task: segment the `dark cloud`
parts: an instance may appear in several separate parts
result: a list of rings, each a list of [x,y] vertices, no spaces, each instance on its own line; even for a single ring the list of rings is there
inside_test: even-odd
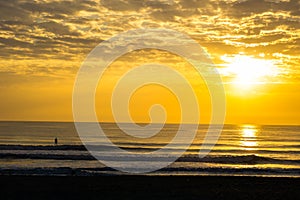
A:
[[[264,35],[251,38],[245,38],[237,40],[237,41],[246,43],[250,44],[255,43],[262,43],[271,42],[284,38],[288,38],[291,37],[286,34],[286,33],[282,32],[284,33],[276,33],[268,35]]]
[[[28,11],[33,12],[37,12],[41,13],[43,12],[50,13],[53,15],[57,15],[62,14],[71,15],[81,10],[87,10],[89,9],[94,10],[93,7],[97,5],[94,1],[84,0],[75,0],[71,1],[59,1],[43,2],[39,3],[35,2],[30,2],[20,3],[20,7]]]
[[[202,8],[207,7],[212,5],[216,6],[216,2],[214,2],[210,0],[182,0],[178,3],[182,6],[181,7],[185,9],[186,8],[190,9],[197,8]]]
[[[0,0],[0,31],[4,32],[11,37],[0,37],[0,43],[2,47],[2,51],[0,53],[0,57],[5,58],[12,57],[16,58],[33,57],[35,58],[52,56],[56,58],[68,53],[72,52],[73,56],[78,56],[74,49],[79,46],[84,49],[78,51],[86,53],[84,45],[88,46],[90,45],[95,46],[95,41],[91,39],[83,37],[78,30],[72,28],[68,25],[56,21],[59,20],[65,20],[71,18],[77,18],[76,13],[82,10],[89,11],[98,11],[97,2],[90,0],[58,1],[41,2],[14,0],[8,1],[4,0]],[[87,21],[81,20],[81,23],[86,23]]]
[[[138,11],[143,8],[160,9],[160,10],[169,9],[173,7],[174,5],[176,6],[175,2],[172,0],[167,0],[163,1],[157,0],[152,0],[148,1],[142,0],[101,0],[100,2],[102,6],[103,6],[111,10],[118,11]]]
[[[17,40],[13,38],[1,38],[0,36],[0,43],[1,43],[7,46],[14,47],[19,47],[28,48],[32,46],[33,45],[27,42]]]
[[[237,16],[241,17],[244,16],[248,16],[255,13],[260,13],[270,11],[270,10],[274,4],[275,3],[269,2],[267,2],[263,0],[246,0],[248,1],[238,2],[233,4],[230,8],[231,13],[229,13],[233,16]]]
[[[222,9],[226,15],[233,17],[239,18],[253,15],[254,14],[259,14],[265,12],[276,12],[285,11],[289,12],[293,15],[298,13],[300,8],[300,4],[298,0],[282,1],[276,2],[278,1],[258,0],[248,0],[244,1],[238,1],[231,4],[228,4],[224,3],[220,4]]]
[[[153,19],[161,21],[175,21],[175,17],[185,18],[193,16],[197,17],[200,13],[197,9],[188,10],[182,9],[184,10],[176,9],[170,9],[166,10],[157,10],[152,12],[151,15],[153,18]]]
[[[174,17],[188,17],[199,14],[204,13],[207,15],[214,15],[218,7],[216,3],[212,1],[208,0],[182,0],[178,2],[171,0],[153,0],[149,1],[135,0],[101,0],[101,5],[111,10],[116,11],[134,11],[138,12],[142,9],[146,9],[149,11],[150,15],[154,20],[163,21],[174,21]]]
[[[137,11],[144,7],[146,7],[145,1],[137,0],[129,0],[125,1],[119,0],[101,0],[101,5],[111,10],[118,11]]]
[[[1,22],[5,21],[9,21],[11,23],[16,22],[14,23],[22,22],[22,24],[29,24],[33,21],[32,20],[30,16],[30,12],[23,9],[19,6],[19,1],[17,0],[5,1],[7,0],[0,0],[0,20]]]
[[[81,35],[77,32],[71,31],[69,27],[55,22],[54,21],[50,21],[51,22],[49,22],[38,23],[34,24],[41,28],[45,29],[46,31],[51,32],[57,35],[70,35],[77,36]]]

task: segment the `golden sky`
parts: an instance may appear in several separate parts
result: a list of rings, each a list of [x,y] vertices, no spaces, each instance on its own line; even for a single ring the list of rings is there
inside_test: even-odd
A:
[[[299,124],[300,119],[300,0],[132,0],[10,0],[0,0],[0,120],[29,120],[72,121],[72,90],[77,71],[88,54],[97,44],[119,33],[138,28],[168,28],[187,34],[196,41],[207,51],[218,68],[224,82],[227,104],[227,112],[226,123],[290,124]],[[164,52],[154,51],[141,53],[134,52],[116,61],[103,79],[104,89],[99,92],[97,108],[100,120],[111,122],[112,118],[108,107],[109,91],[124,68],[153,61],[171,65],[175,68],[181,65],[187,67],[182,60]],[[155,100],[161,101],[170,113],[170,122],[177,122],[179,113],[174,109],[177,105],[176,98],[160,89],[146,88],[135,94],[136,99],[131,102],[133,119],[140,122],[148,120],[143,111]],[[200,105],[203,124],[209,122],[209,102],[203,98],[208,94],[199,92]],[[206,91],[199,79],[193,77],[189,71],[185,71],[196,91]],[[148,92],[155,94],[150,98]],[[155,95],[157,92],[165,95]]]

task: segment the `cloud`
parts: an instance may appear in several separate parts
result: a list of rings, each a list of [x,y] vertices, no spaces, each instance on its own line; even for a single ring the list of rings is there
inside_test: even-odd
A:
[[[142,9],[147,9],[147,8],[164,10],[169,9],[173,6],[176,5],[175,1],[171,0],[150,0],[146,1],[140,0],[101,0],[100,2],[102,6],[103,6],[111,10],[118,11],[138,11]]]
[[[299,10],[300,5],[298,0],[283,1],[263,0],[246,0],[244,1],[237,1],[230,4],[223,3],[221,6],[222,10],[224,10],[226,15],[232,17],[239,18],[253,15],[254,14],[258,14],[270,11],[274,13],[279,12],[286,11],[291,13],[291,15],[296,15]]]
[[[211,54],[215,61],[219,61],[218,57],[224,54],[234,54],[242,51],[251,54],[264,53],[268,54],[281,53],[294,56],[300,53],[299,39],[300,35],[300,5],[298,0],[190,0],[80,0],[54,0],[33,1],[13,0],[9,1],[0,0],[0,59],[29,60],[51,59],[56,60],[75,60],[79,63],[97,44],[117,34],[131,29],[152,27],[171,28],[187,34],[200,43]],[[287,65],[299,65],[299,59],[292,62],[287,62]],[[35,68],[36,71],[46,70],[40,66]],[[26,71],[25,67],[19,70]]]
[[[70,15],[74,14],[81,10],[96,11],[98,10],[93,7],[98,5],[95,1],[85,0],[74,0],[72,1],[55,1],[41,2],[39,3],[35,1],[31,2],[19,3],[20,8],[23,8],[24,10],[36,13],[41,13],[46,12],[44,13],[49,13],[52,15],[60,15],[58,14]]]
[[[49,32],[51,32],[57,35],[69,35],[77,36],[81,35],[77,32],[73,31],[71,31],[69,27],[58,23],[53,21],[49,21],[51,22],[44,22],[36,24],[39,28],[42,28]]]

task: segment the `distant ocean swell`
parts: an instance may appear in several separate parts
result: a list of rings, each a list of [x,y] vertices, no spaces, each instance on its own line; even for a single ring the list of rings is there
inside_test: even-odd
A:
[[[88,153],[84,146],[80,145],[47,146],[35,146],[13,145],[0,145],[0,159],[33,159],[56,160],[95,160],[95,158]],[[252,154],[242,155],[228,155],[234,150],[215,150],[211,152],[228,152],[224,155],[210,155],[200,159],[196,154],[190,154],[181,156],[176,162],[190,162],[209,163],[232,164],[250,164],[248,165],[257,164],[289,164],[296,165],[300,164],[300,160],[290,159],[286,159],[271,158],[271,157]],[[104,160],[108,160],[133,161],[139,160],[140,161],[147,161],[147,158],[144,158],[143,155],[145,149],[141,148],[123,148],[129,150],[139,150],[141,151],[134,156],[124,156],[120,155],[116,157],[107,156],[103,153],[102,157]],[[156,157],[154,161],[164,161],[164,156]],[[146,150],[153,150],[153,148],[146,148]],[[264,150],[259,150],[257,152],[261,152]],[[165,156],[173,156],[171,154]],[[238,152],[242,150],[236,150]],[[267,151],[269,153],[273,151]],[[274,150],[274,155],[276,152]],[[297,153],[298,151],[293,152]],[[290,151],[287,152],[291,153]]]

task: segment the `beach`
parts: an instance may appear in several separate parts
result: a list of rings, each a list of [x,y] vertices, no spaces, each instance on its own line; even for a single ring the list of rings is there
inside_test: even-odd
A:
[[[233,199],[296,199],[300,194],[300,178],[257,177],[211,176],[139,176],[123,175],[121,176],[96,176],[92,177],[58,176],[1,176],[1,199],[42,199],[46,200],[51,199],[175,199],[222,199],[226,198]]]

